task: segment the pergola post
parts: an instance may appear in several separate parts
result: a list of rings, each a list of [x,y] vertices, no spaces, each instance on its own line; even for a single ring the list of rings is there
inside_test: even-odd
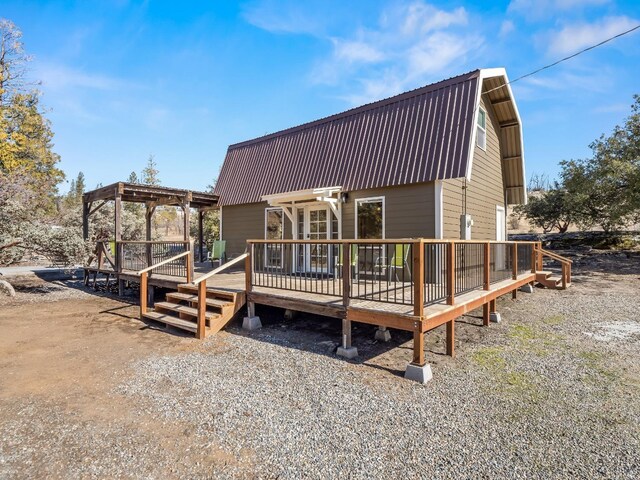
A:
[[[200,208],[198,211],[198,233],[199,255],[199,262],[203,262],[203,221],[204,213]]]
[[[118,282],[118,295],[121,296],[124,294],[124,281],[119,278],[122,271],[123,266],[122,235],[122,200],[120,188],[116,188],[115,197],[115,240],[116,250],[115,254],[116,260],[116,266]]]

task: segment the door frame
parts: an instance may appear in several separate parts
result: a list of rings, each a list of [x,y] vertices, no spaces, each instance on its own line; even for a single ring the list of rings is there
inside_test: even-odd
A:
[[[324,202],[310,202],[308,203],[295,205],[295,213],[294,217],[296,221],[295,232],[297,239],[310,240],[310,211],[326,210],[326,240],[330,239],[332,234],[331,229],[332,209]],[[311,267],[311,245],[304,245],[304,265],[299,264],[298,260],[299,255],[297,251],[294,252],[296,269],[298,272],[319,273],[330,273],[333,269],[331,263],[331,257],[327,251],[327,268],[321,269],[316,269]],[[303,232],[299,232],[298,218],[300,209],[303,211]]]

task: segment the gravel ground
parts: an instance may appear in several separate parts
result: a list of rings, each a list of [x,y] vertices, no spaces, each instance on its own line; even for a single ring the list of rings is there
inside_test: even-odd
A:
[[[541,290],[498,301],[503,323],[482,328],[478,311],[456,322],[457,358],[441,356],[443,331],[428,333],[427,357],[433,366],[434,379],[425,386],[404,380],[400,374],[411,355],[409,337],[393,330],[393,344],[383,347],[370,340],[372,330],[362,327],[353,337],[362,355],[351,363],[335,357],[333,351],[340,327],[321,324],[314,332],[311,320],[301,317],[285,328],[281,319],[266,320],[263,330],[244,334],[236,324],[202,343],[157,332],[138,332],[140,339],[163,337],[164,347],[105,364],[106,390],[86,394],[86,403],[104,403],[104,412],[87,417],[76,405],[32,395],[0,404],[0,477],[22,478],[44,473],[51,477],[214,478],[390,478],[640,478],[640,321],[639,270],[616,275],[616,267],[587,274],[577,269],[572,288],[564,292]]]

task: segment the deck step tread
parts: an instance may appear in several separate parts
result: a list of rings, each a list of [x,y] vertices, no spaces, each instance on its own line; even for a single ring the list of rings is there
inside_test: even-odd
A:
[[[166,298],[169,299],[169,298],[183,301],[194,302],[198,302],[198,295],[182,292],[171,292],[166,294]],[[206,302],[207,306],[215,307],[219,307],[221,308],[233,305],[233,303],[225,300],[216,299],[212,298],[207,298]]]
[[[196,323],[181,319],[172,315],[165,313],[153,311],[149,311],[141,315],[145,318],[164,323],[193,333],[197,333],[197,327]]]
[[[198,310],[195,308],[170,302],[156,302],[155,305],[156,308],[164,309],[190,315],[197,318]],[[205,318],[210,319],[215,319],[221,316],[216,313],[207,311],[205,314]]]
[[[218,288],[207,287],[207,293],[214,294],[218,296],[227,298],[232,301],[235,299],[237,292],[230,291],[217,289]],[[196,285],[186,284],[179,284],[177,289],[181,292],[188,291],[196,293],[198,292],[198,288]]]

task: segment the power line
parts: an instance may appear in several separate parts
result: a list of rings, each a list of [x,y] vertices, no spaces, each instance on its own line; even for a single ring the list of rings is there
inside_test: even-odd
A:
[[[520,80],[533,75],[550,68],[575,57],[605,44],[611,41],[628,34],[636,30],[640,29],[640,24],[639,24],[632,28],[608,38],[594,45],[587,47],[582,50],[540,68],[531,72],[521,76],[504,84],[494,88],[483,93],[489,93],[514,83]]]

